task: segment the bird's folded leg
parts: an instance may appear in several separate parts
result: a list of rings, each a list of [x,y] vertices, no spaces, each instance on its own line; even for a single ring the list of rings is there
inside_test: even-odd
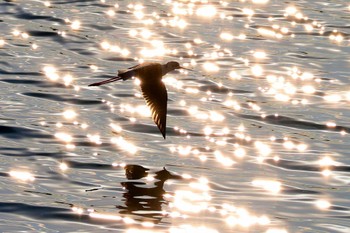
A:
[[[87,86],[98,86],[106,84],[112,82],[123,79],[122,77],[116,76],[118,77],[114,77],[103,81],[90,84]]]

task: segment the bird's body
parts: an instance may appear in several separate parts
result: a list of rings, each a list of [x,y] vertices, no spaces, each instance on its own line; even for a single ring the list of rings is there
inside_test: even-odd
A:
[[[88,86],[97,86],[112,82],[119,80],[125,80],[129,79],[133,77],[137,77],[140,81],[140,85],[142,92],[144,98],[152,113],[152,117],[154,121],[157,125],[165,140],[166,134],[166,126],[167,104],[167,100],[168,100],[166,87],[162,81],[162,77],[167,73],[173,70],[177,69],[182,68],[178,62],[169,62],[163,65],[159,63],[146,62],[123,70],[118,70],[118,76],[104,81],[91,84]]]
[[[118,70],[118,77],[122,77],[124,81],[125,80],[126,80],[133,77],[138,77],[141,81],[145,81],[150,80],[148,82],[163,78],[162,77],[162,65],[158,63],[156,63],[146,62],[129,68],[128,69]]]

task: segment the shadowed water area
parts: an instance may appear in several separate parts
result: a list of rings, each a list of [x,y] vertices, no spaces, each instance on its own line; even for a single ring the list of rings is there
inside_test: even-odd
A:
[[[2,0],[0,4],[0,214],[0,232],[104,232],[109,231],[133,233],[164,232],[228,232],[301,233],[349,232],[350,201],[349,197],[350,169],[349,145],[350,118],[350,3],[344,0],[326,1],[280,1],[274,0],[214,1],[177,0],[167,1],[99,1],[95,0],[57,1],[20,1]],[[168,92],[166,141],[161,135],[143,98],[137,79],[116,82],[97,87],[88,87],[92,83],[114,77],[118,71],[146,61],[164,63],[173,60],[194,71],[180,70],[168,73],[163,79]]]

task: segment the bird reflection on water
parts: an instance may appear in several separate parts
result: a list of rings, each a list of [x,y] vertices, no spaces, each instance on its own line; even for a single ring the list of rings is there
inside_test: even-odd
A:
[[[182,179],[182,176],[176,175],[171,173],[164,168],[162,170],[155,172],[154,178],[156,179],[153,187],[147,187],[145,182],[134,181],[122,182],[120,183],[126,191],[123,195],[125,204],[125,206],[117,206],[120,210],[120,214],[130,214],[139,216],[143,218],[148,218],[152,221],[156,223],[160,222],[164,215],[162,209],[162,205],[167,203],[162,196],[167,193],[164,189],[164,185],[166,181],[171,179],[176,180]],[[147,177],[149,174],[149,169],[139,165],[127,165],[124,167],[127,180],[138,180]]]

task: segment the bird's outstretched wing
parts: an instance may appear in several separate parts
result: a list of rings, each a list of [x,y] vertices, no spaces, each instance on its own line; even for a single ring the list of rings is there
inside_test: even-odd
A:
[[[146,102],[150,109],[152,114],[152,117],[154,121],[158,127],[164,138],[165,140],[166,136],[166,127],[167,105],[167,92],[166,88],[164,84],[161,80],[154,82],[146,84],[141,83],[141,89]]]

